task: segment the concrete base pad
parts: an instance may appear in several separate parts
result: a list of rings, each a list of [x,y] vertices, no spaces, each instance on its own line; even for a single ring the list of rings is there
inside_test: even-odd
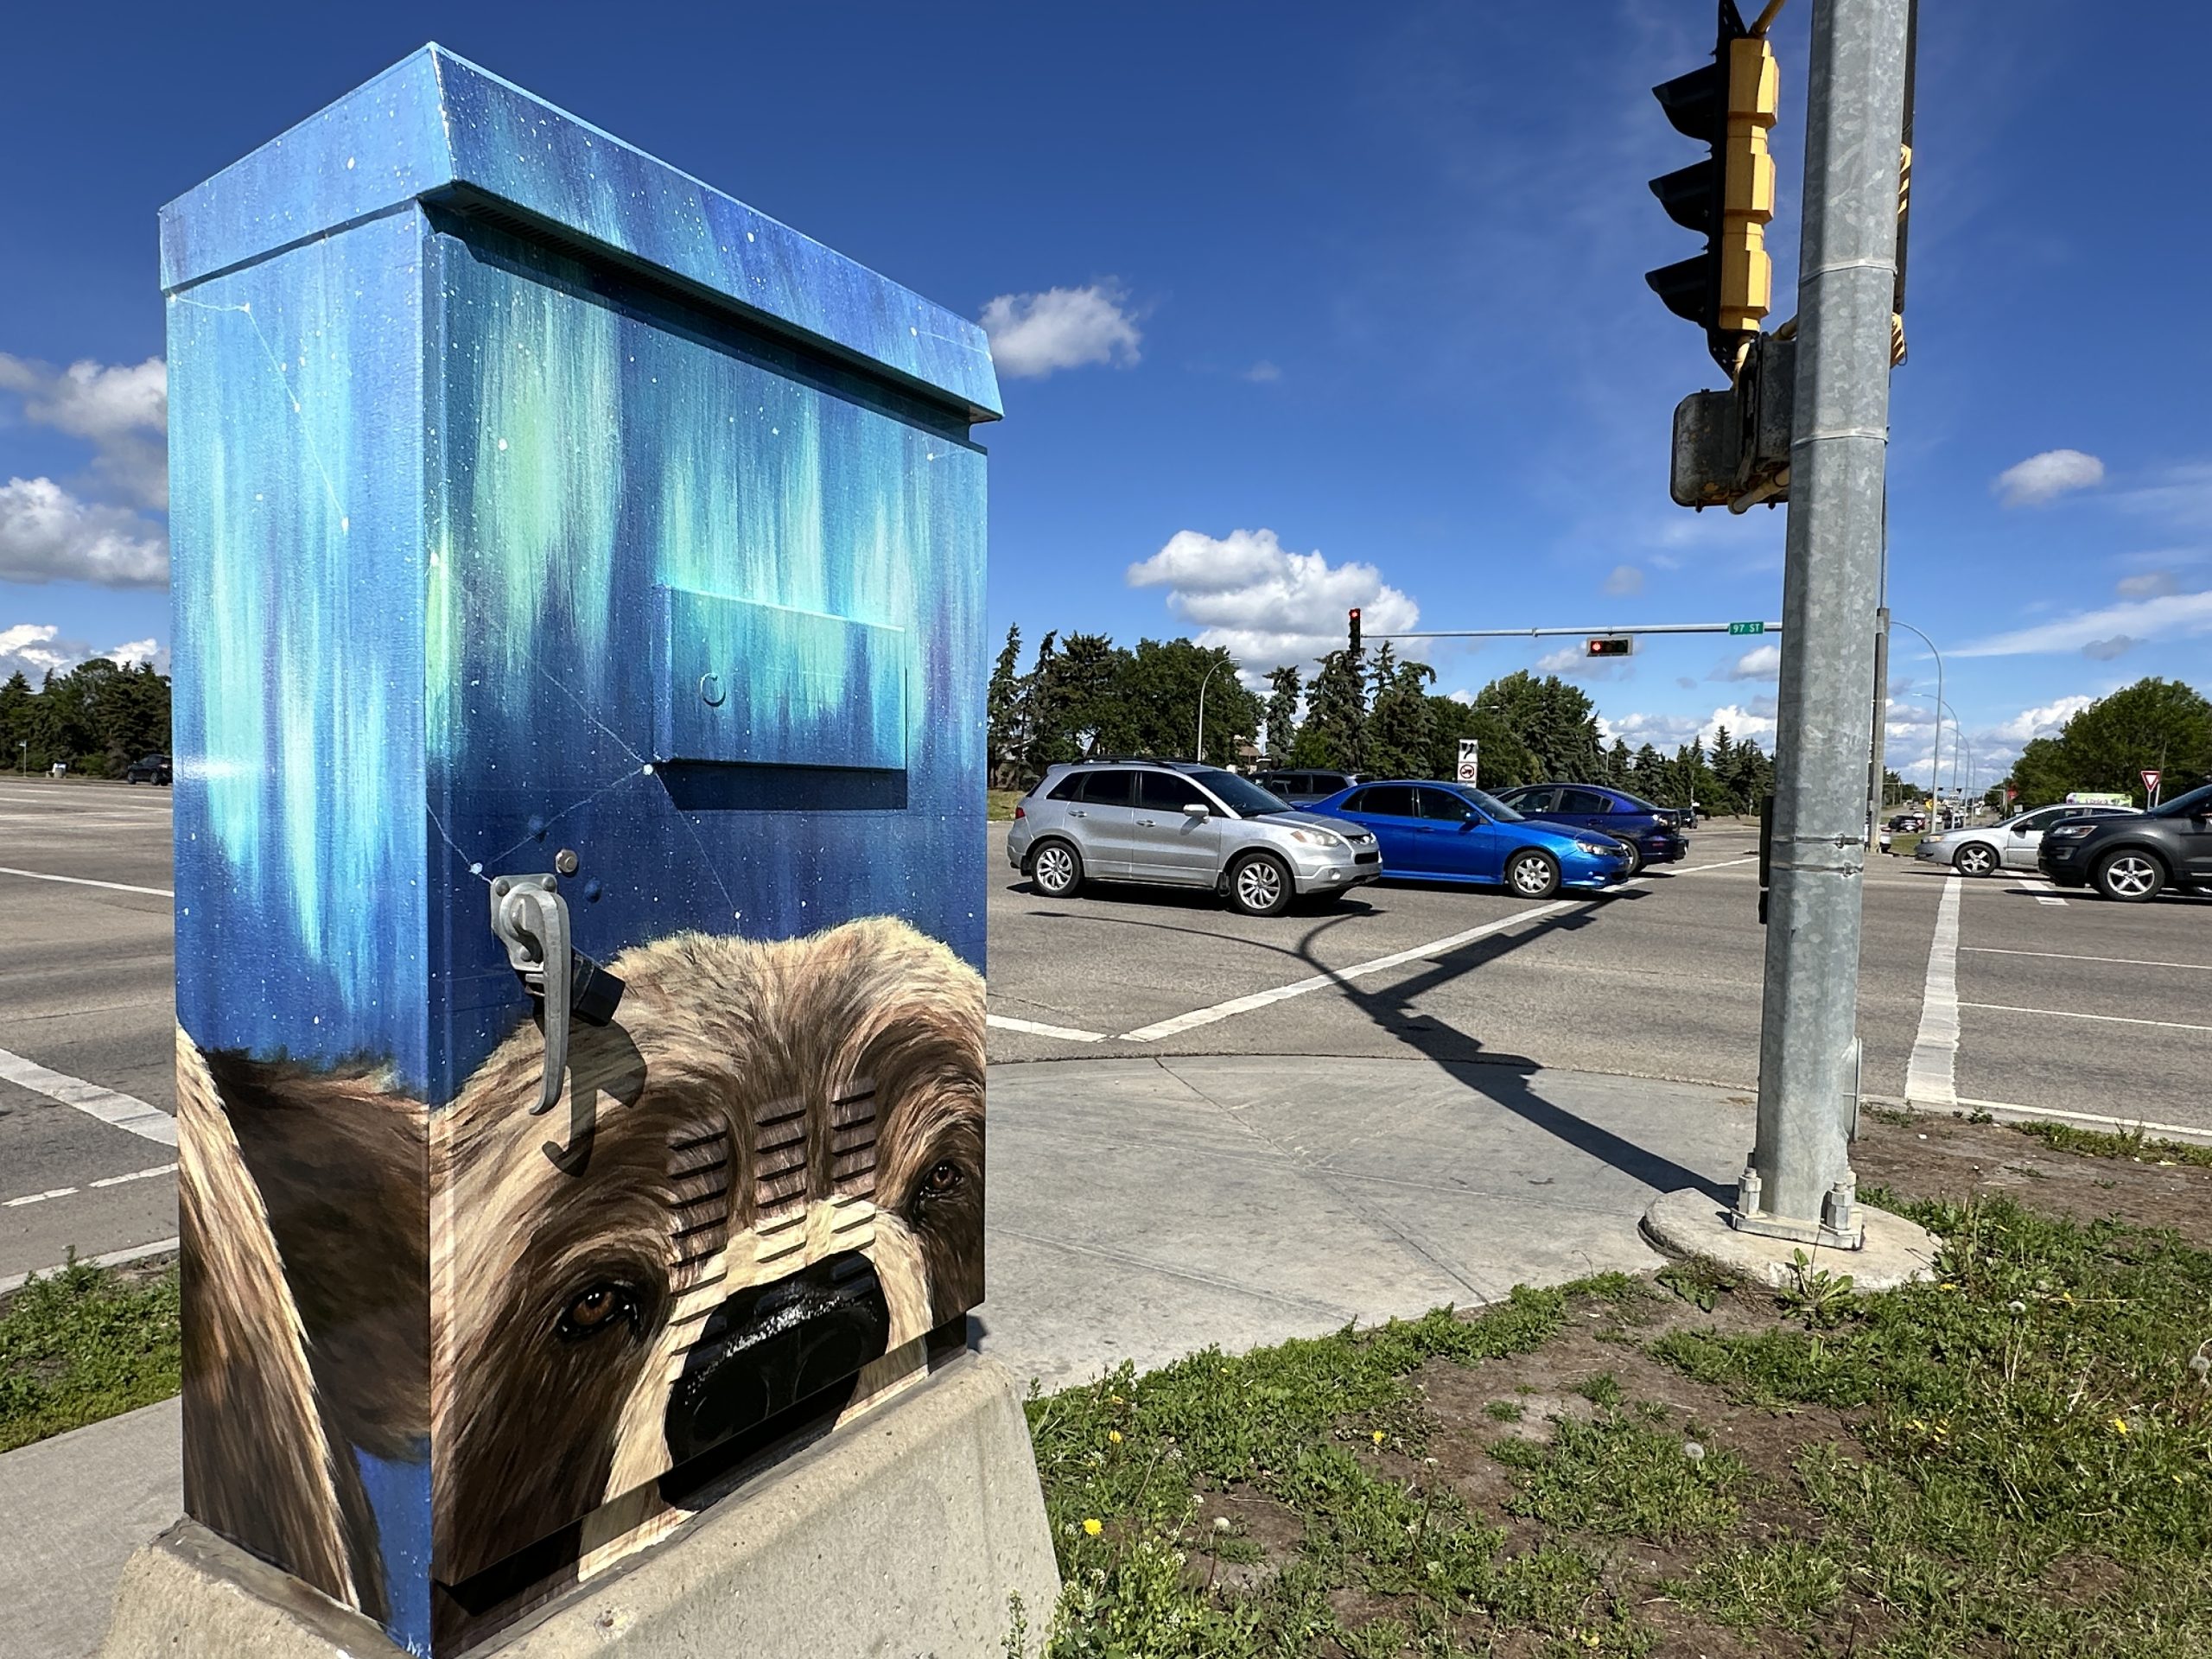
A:
[[[918,1386],[804,1451],[690,1522],[674,1537],[573,1592],[473,1653],[507,1659],[563,1659],[586,1654],[638,1659],[730,1654],[801,1654],[1001,1659],[1017,1599],[1033,1642],[1041,1642],[1060,1586],[1019,1391],[1002,1366],[973,1357],[956,1361]],[[399,1659],[399,1650],[373,1624],[186,1520],[140,1551],[124,1570],[102,1659]]]
[[[1803,1244],[1742,1232],[1728,1224],[1728,1208],[1703,1191],[1690,1187],[1667,1194],[1652,1202],[1644,1217],[1643,1230],[1655,1244],[1670,1254],[1702,1259],[1740,1276],[1777,1288],[1792,1282],[1796,1255],[1802,1251],[1813,1270],[1852,1276],[1854,1290],[1891,1290],[1910,1281],[1932,1278],[1939,1241],[1921,1226],[1871,1205],[1859,1205],[1865,1229],[1865,1246],[1856,1250]]]

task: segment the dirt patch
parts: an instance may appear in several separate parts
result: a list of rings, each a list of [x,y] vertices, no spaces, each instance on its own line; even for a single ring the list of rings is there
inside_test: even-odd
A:
[[[1851,1159],[1862,1187],[1878,1185],[1917,1198],[1963,1202],[1972,1197],[2000,1194],[2046,1213],[2086,1223],[2116,1217],[2136,1226],[2171,1228],[2195,1244],[2212,1248],[2212,1169],[2183,1165],[2160,1166],[2154,1154],[2138,1159],[2094,1157],[2054,1150],[2005,1124],[1974,1122],[1948,1115],[1913,1112],[1904,1124],[1869,1115],[1863,1118]]]

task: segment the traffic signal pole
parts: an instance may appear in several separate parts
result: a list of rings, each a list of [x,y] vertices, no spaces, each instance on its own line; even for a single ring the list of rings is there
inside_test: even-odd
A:
[[[1792,439],[1771,869],[1756,1141],[1730,1221],[1741,1231],[1858,1249],[1865,1240],[1847,1148],[1859,1101],[1857,1014],[1863,875],[1869,842],[1866,813],[1875,618],[1879,589],[1897,230],[1898,142],[1904,110],[1909,0],[1816,0],[1812,17],[1798,312],[1800,334]]]

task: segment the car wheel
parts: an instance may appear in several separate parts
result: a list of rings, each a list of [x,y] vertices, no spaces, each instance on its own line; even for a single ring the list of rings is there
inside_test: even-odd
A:
[[[1994,872],[1999,861],[1994,850],[1982,843],[1970,843],[1961,848],[1954,858],[1954,867],[1962,874],[1976,877],[1986,876]]]
[[[1048,898],[1063,898],[1074,893],[1083,882],[1082,856],[1072,845],[1056,840],[1044,842],[1033,853],[1029,869],[1033,888]]]
[[[1515,855],[1509,863],[1506,871],[1508,884],[1517,896],[1531,899],[1548,899],[1557,891],[1560,882],[1560,872],[1557,862],[1548,853],[1530,849]]]
[[[1641,846],[1632,840],[1624,840],[1629,856],[1629,862],[1624,879],[1631,879],[1640,874],[1645,868],[1646,860]]]
[[[2132,849],[2120,851],[2103,861],[2095,870],[2094,885],[2105,898],[2124,902],[2145,902],[2155,896],[2165,881],[2165,870],[2158,859],[2150,854]]]
[[[1243,914],[1271,917],[1287,909],[1294,896],[1294,887],[1288,868],[1271,855],[1255,854],[1239,860],[1229,871],[1228,891],[1231,905]]]

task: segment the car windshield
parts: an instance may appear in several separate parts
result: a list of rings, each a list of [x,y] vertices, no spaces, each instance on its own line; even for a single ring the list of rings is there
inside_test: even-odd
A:
[[[2178,817],[2212,814],[2212,785],[2208,785],[2181,796],[2152,810],[2151,815],[2164,817]]]
[[[1210,769],[1187,774],[1243,818],[1294,810],[1290,803],[1249,780],[1226,771]]]
[[[1453,791],[1468,800],[1487,817],[1496,822],[1523,822],[1523,816],[1510,804],[1471,785],[1452,785]]]

